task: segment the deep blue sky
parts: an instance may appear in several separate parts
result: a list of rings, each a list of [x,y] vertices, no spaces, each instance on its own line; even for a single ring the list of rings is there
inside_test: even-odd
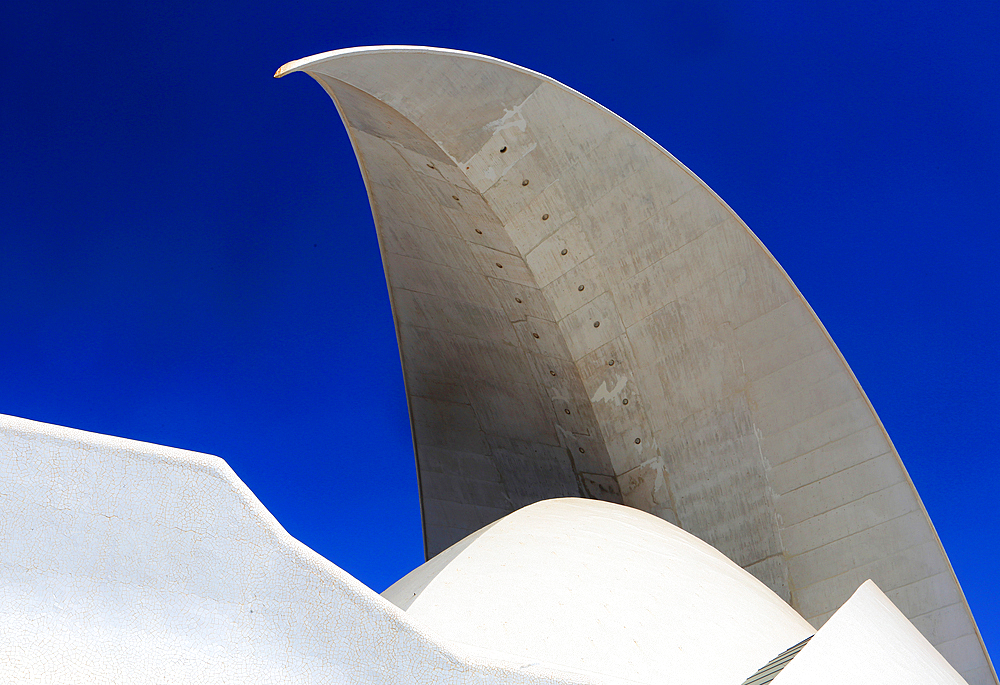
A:
[[[771,249],[818,313],[864,386],[918,487],[959,576],[988,646],[1000,654],[1000,604],[992,588],[1000,558],[998,431],[1000,392],[997,200],[1000,188],[1000,4],[993,2],[651,2],[643,4],[391,2],[51,3],[43,1],[5,7],[0,48],[6,72],[0,92],[0,194],[0,412],[223,456],[290,533],[379,591],[422,561],[416,481],[398,355],[366,193],[346,135],[327,96],[304,74],[272,80],[281,63],[319,52],[361,44],[419,44],[464,49],[500,57],[559,79],[620,114],[668,149],[719,193]]]

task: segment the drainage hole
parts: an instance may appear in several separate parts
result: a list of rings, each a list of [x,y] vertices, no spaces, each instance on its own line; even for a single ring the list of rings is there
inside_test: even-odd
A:
[[[540,337],[538,333],[533,332],[532,335],[535,339],[539,339]]]
[[[496,263],[495,263],[497,267],[502,269],[503,267],[504,266],[500,263],[498,262]]]
[[[502,154],[506,152],[508,147],[504,146],[500,149],[500,153]]]
[[[435,169],[436,168],[434,164],[428,162],[426,166],[431,169]]]
[[[520,304],[523,301],[519,298],[515,298],[515,301]]]
[[[546,213],[541,216],[542,220],[545,221],[549,219],[549,215],[550,214]]]
[[[627,405],[629,402],[629,401],[626,397],[622,402],[623,405]]]
[[[560,254],[564,256],[568,254],[568,249],[564,248],[565,249],[562,249]]]
[[[460,198],[458,196],[454,195],[451,197],[456,201],[460,201]]]
[[[475,231],[476,233],[482,235],[483,233],[483,231],[477,228]]]
[[[580,285],[579,287],[578,285],[578,291],[582,292],[583,290],[584,292],[585,287],[584,285]]]
[[[522,186],[526,186],[529,184],[529,180],[528,179],[524,179],[522,182]]]
[[[554,377],[558,374],[553,370],[550,370],[550,375]]]
[[[566,409],[564,410],[567,415],[571,414],[571,411],[568,409]]]
[[[635,440],[635,444],[637,444],[637,445],[641,443],[641,438],[636,438]]]
[[[615,365],[615,361],[616,360],[612,359],[608,361],[608,365],[610,366],[614,366]]]
[[[594,325],[595,329],[596,328],[600,326],[600,322],[599,321],[595,321],[593,325]]]

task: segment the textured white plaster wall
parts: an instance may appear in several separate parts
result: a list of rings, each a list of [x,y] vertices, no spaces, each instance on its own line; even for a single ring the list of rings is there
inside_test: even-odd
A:
[[[586,676],[442,641],[356,580],[288,535],[222,460],[212,456],[84,432],[0,415],[0,682],[223,683],[590,683]]]

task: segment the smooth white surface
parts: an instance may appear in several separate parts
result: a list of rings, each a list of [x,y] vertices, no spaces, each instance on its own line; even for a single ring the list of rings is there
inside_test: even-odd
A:
[[[865,683],[871,685],[965,685],[965,681],[959,674],[901,613],[870,579],[860,587],[773,681],[773,685],[843,685],[847,683]]]
[[[590,678],[541,664],[442,641],[349,575],[290,537],[220,458],[0,415],[0,682],[113,683],[586,683]]]
[[[701,540],[673,525],[636,509],[594,500],[564,498],[540,502],[516,511],[423,565],[382,593],[416,620],[448,639],[583,670],[648,683],[739,684],[779,653],[813,633],[811,626],[758,580]]]

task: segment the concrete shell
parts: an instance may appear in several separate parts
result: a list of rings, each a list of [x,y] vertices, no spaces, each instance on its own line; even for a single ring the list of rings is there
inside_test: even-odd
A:
[[[625,503],[683,527],[720,550],[776,592],[818,627],[870,577],[973,685],[998,682],[949,562],[895,449],[853,374],[817,317],[778,264],[736,214],[688,169],[631,125],[575,91],[530,70],[478,55],[430,48],[380,47],[335,51],[288,64],[277,75],[303,70],[318,81],[335,101],[358,156],[373,210],[395,319],[414,435],[427,555],[432,556],[477,529],[524,505],[550,497],[579,496]]]
[[[853,682],[875,682],[885,685],[960,685],[965,682],[952,666],[938,653],[871,580],[866,581],[780,673],[773,681],[774,685],[836,685]]]
[[[815,633],[810,625],[768,588],[709,545],[673,525],[635,509],[593,500],[562,498],[529,505],[470,536],[407,575],[382,594],[410,616],[445,639],[594,673],[644,683],[688,682],[709,685],[737,685],[779,653]]]

